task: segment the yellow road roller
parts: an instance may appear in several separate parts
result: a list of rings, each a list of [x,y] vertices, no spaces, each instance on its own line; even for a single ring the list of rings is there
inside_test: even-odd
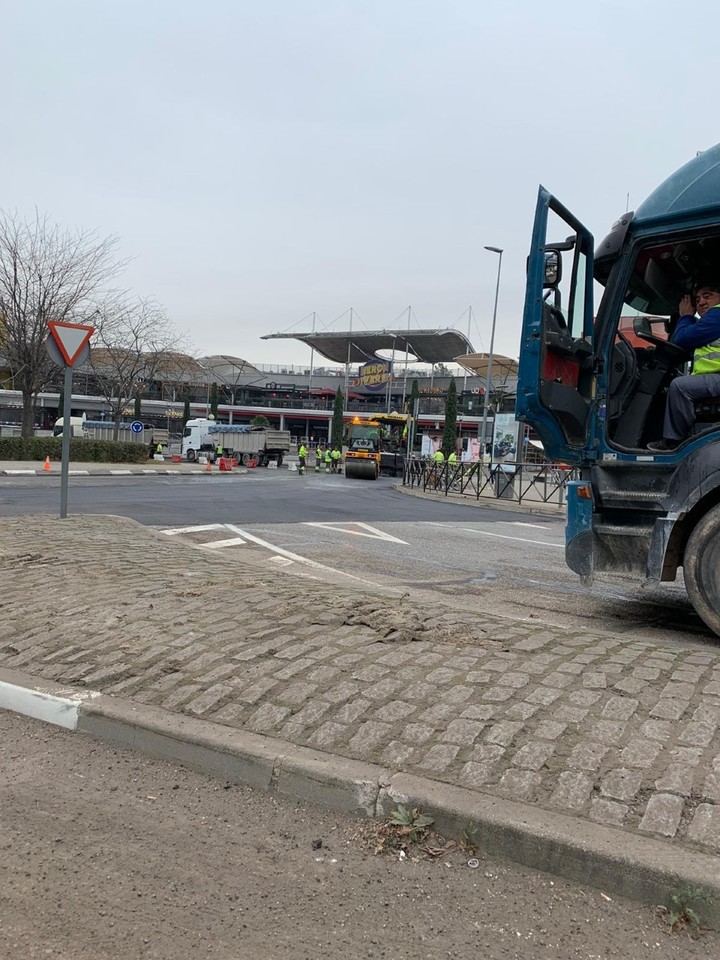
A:
[[[376,480],[380,475],[382,452],[389,439],[387,435],[391,430],[405,424],[407,417],[401,414],[387,414],[371,419],[354,417],[348,431],[348,443],[345,455],[345,478]]]

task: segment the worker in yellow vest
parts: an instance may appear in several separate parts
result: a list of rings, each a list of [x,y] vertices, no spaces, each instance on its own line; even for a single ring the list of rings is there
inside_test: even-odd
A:
[[[458,461],[457,455],[454,449],[449,455],[447,461],[449,466],[456,466]]]
[[[304,442],[301,442],[298,448],[298,473],[303,476],[305,472],[306,461],[308,456],[308,450]]]
[[[342,454],[340,450],[336,447],[331,451],[332,469],[332,473],[337,473],[341,472],[341,464]]]
[[[442,466],[445,462],[445,458],[442,449],[438,449],[433,455],[432,459],[434,464],[438,466]]]
[[[325,470],[326,474],[331,472],[332,458],[332,453],[329,447],[327,447],[324,454]]]
[[[318,473],[321,471],[321,466],[324,462],[325,454],[325,447],[321,442],[317,447],[315,453],[315,472]]]

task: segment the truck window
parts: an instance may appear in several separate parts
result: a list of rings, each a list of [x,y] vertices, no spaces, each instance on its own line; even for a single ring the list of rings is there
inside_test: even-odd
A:
[[[183,437],[188,437],[192,435],[192,429],[186,426],[183,431]]]
[[[661,242],[638,247],[630,259],[623,303],[613,307],[614,317],[607,316],[603,307],[602,324],[608,335],[607,382],[607,439],[624,449],[644,450],[648,443],[660,438],[668,386],[674,377],[687,371],[689,356],[669,342],[676,319],[679,301],[698,281],[715,276],[720,266],[720,234],[666,238]]]

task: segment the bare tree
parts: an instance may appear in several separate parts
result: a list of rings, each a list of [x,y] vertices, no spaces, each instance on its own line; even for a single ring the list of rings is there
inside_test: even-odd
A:
[[[14,215],[0,212],[0,351],[5,356],[14,386],[22,392],[22,437],[31,437],[33,432],[33,408],[35,397],[49,379],[52,368],[44,348],[48,320],[81,321],[88,319],[92,311],[91,301],[103,284],[118,272],[122,265],[115,258],[116,239],[99,239],[95,234],[83,231],[69,232],[37,213],[34,220],[23,220]]]
[[[97,332],[91,352],[90,365],[99,387],[109,406],[114,424],[113,437],[118,439],[123,413],[129,401],[139,396],[156,376],[167,358],[179,347],[178,338],[161,307],[149,300],[123,301],[114,300],[101,306],[97,312]]]

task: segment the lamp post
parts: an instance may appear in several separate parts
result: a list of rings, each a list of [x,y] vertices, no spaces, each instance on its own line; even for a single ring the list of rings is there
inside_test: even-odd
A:
[[[498,254],[498,265],[491,334],[490,346],[488,360],[486,379],[486,390],[482,426],[483,462],[485,453],[488,406],[491,394],[491,382],[494,347],[494,341],[496,325],[500,279],[501,272],[503,249],[492,246],[484,246],[485,250]],[[490,461],[492,464],[492,444],[491,442],[490,453]]]

